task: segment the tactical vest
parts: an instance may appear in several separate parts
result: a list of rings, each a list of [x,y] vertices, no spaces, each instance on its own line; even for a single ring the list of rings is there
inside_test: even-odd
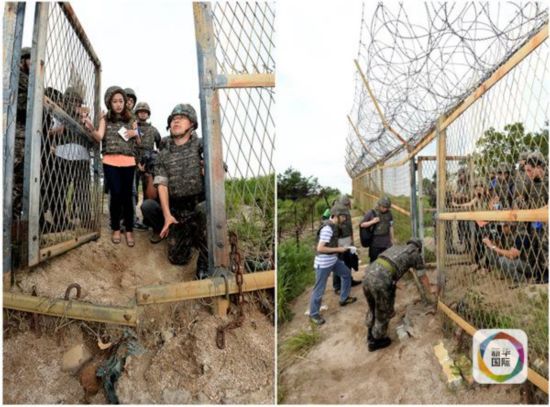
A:
[[[141,145],[136,145],[136,148],[140,154],[145,151],[153,151],[154,149],[155,138],[155,134],[158,133],[157,129],[149,123],[139,123],[139,127],[142,133],[141,141]]]
[[[392,276],[395,281],[399,280],[411,267],[418,268],[423,268],[424,266],[420,252],[414,244],[409,244],[407,245],[395,245],[381,253],[379,257],[383,258],[390,262],[395,268],[395,272]]]
[[[131,127],[130,123],[125,123],[119,120],[115,122],[106,121],[105,135],[102,141],[102,154],[118,154],[135,157],[135,138],[132,138],[126,141],[118,134],[119,129],[123,127],[131,131]]]
[[[173,139],[169,138],[166,143],[166,147],[159,153],[158,160],[159,166],[162,166],[166,172],[168,183],[170,198],[180,199],[204,193],[204,178],[201,171],[202,149],[202,140],[194,134],[184,145],[179,146],[175,144]]]
[[[320,239],[320,234],[322,229],[327,225],[331,227],[332,231],[332,236],[329,242],[325,244],[325,247],[334,248],[338,247],[339,230],[338,225],[330,221],[325,221],[318,230],[317,233],[316,244],[316,248],[318,247]],[[328,254],[326,253],[321,253],[317,251],[316,250],[316,254],[319,255],[324,254]]]
[[[386,235],[390,233],[390,229],[392,216],[390,211],[383,213],[377,210],[374,213],[375,217],[379,217],[381,221],[375,224],[374,232],[374,236]]]

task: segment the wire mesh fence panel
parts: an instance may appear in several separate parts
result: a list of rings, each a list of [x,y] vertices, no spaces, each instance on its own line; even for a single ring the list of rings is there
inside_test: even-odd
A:
[[[44,46],[45,50],[37,50],[37,54],[43,54],[43,74],[31,85],[43,92],[43,98],[36,101],[42,106],[32,105],[33,114],[42,110],[42,114],[34,124],[34,132],[41,135],[39,150],[30,148],[31,165],[39,168],[39,185],[29,180],[31,189],[36,188],[38,193],[29,193],[29,237],[38,229],[39,238],[29,240],[29,266],[53,256],[99,235],[100,223],[100,202],[101,198],[99,164],[99,144],[94,142],[83,126],[82,121],[85,117],[98,118],[99,63],[72,9],[65,3],[52,3],[46,8],[47,15],[34,24],[46,24],[45,41],[37,43]],[[38,206],[34,201],[39,200]]]
[[[478,328],[520,328],[527,333],[529,340],[529,358],[531,367],[547,376],[548,354],[547,320],[548,316],[548,240],[547,217],[548,193],[548,104],[550,88],[546,79],[548,75],[548,46],[546,40],[446,129],[446,151],[449,156],[462,156],[460,160],[446,160],[447,178],[445,208],[446,212],[470,212],[472,220],[444,221],[445,225],[453,224],[446,237],[446,251],[445,264],[447,280],[444,299],[446,303],[454,305],[461,316]],[[535,210],[541,207],[546,214],[531,211],[528,219],[521,221],[516,216],[521,210]],[[492,212],[492,219],[482,216],[480,212]]]
[[[437,261],[442,302],[476,328],[520,328],[529,336],[529,365],[541,375],[548,377],[548,94],[548,10],[538,3],[505,3],[426,4],[423,10],[412,10],[407,4],[387,5],[380,3],[371,13],[363,12],[355,81],[355,94],[351,111],[348,144],[356,153],[347,155],[346,169],[353,179],[354,195],[361,198],[363,189],[372,191],[371,174],[380,169],[382,190],[402,209],[411,211],[413,229],[403,231],[415,233],[414,224],[420,225],[418,232],[424,243],[424,257],[427,262]],[[416,173],[409,166],[411,159],[416,159]]]
[[[274,30],[275,12],[273,3],[216,3],[211,6],[212,32],[215,45],[214,55],[216,76],[214,84],[219,102],[220,132],[224,162],[226,169],[224,184],[225,194],[225,209],[228,233],[235,232],[239,240],[239,249],[245,270],[249,272],[274,269],[275,221],[275,173],[273,162],[275,135],[275,126],[272,111],[275,103],[274,84],[275,61],[274,56]]]

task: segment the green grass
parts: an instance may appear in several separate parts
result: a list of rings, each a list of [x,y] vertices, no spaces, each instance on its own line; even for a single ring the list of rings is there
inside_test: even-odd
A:
[[[297,247],[294,240],[290,239],[279,244],[277,252],[278,263],[277,278],[277,298],[278,318],[279,322],[283,322],[291,320],[293,315],[290,306],[290,302],[298,296],[309,286],[313,284],[315,280],[315,276],[313,268],[313,261],[315,254],[313,247],[314,245],[313,237],[309,237],[301,242],[301,244]]]
[[[298,354],[302,355],[306,353],[321,340],[321,336],[316,327],[309,331],[303,330],[289,338],[283,342],[282,347],[283,351],[293,354]]]

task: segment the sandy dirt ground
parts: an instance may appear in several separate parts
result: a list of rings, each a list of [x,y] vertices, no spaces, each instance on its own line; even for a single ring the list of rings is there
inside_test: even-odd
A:
[[[143,353],[128,357],[123,373],[116,385],[116,391],[121,403],[141,404],[240,403],[270,404],[274,403],[274,336],[273,315],[266,315],[260,311],[258,294],[246,296],[245,313],[246,318],[242,327],[226,332],[226,349],[218,349],[215,342],[216,327],[230,319],[212,315],[210,300],[190,301],[139,308],[139,326],[136,331]],[[107,335],[113,340],[121,336],[124,328],[39,316],[40,333],[30,329],[32,317],[28,314],[4,310],[3,365],[3,402],[16,404],[107,403],[103,390],[86,398],[78,376],[61,370],[63,354],[74,345],[84,343],[92,353],[94,362],[106,357],[108,351],[101,351],[97,345],[97,338]],[[82,300],[102,304],[130,305],[134,300],[135,288],[142,285],[192,280],[194,275],[194,267],[171,266],[166,259],[164,243],[152,246],[148,241],[149,232],[134,232],[136,245],[132,250],[123,243],[115,247],[110,241],[110,235],[105,228],[100,239],[51,260],[28,273],[18,275],[18,286],[12,289],[29,293],[33,285],[37,286],[38,295],[62,297],[67,285],[77,281],[83,288]],[[273,309],[272,294],[263,293],[263,302],[270,301]]]
[[[351,294],[359,299],[356,303],[343,307],[338,305],[338,297],[331,288],[331,277],[322,303],[329,307],[323,314],[326,324],[318,328],[322,339],[304,356],[291,356],[283,363],[279,363],[279,399],[288,404],[416,404],[420,403],[447,404],[513,404],[521,402],[519,387],[511,385],[471,386],[465,384],[456,389],[448,389],[442,369],[432,348],[442,340],[452,356],[453,340],[443,338],[442,317],[434,313],[432,307],[423,304],[413,280],[405,276],[398,284],[395,309],[396,315],[390,322],[389,335],[393,342],[389,348],[369,353],[366,344],[367,329],[365,323],[367,305],[361,286],[353,287]],[[311,286],[293,303],[294,319],[279,329],[279,343],[303,330],[310,329],[308,317],[303,314],[308,308],[311,291]],[[402,341],[397,338],[396,327],[406,314],[412,323],[412,337]],[[353,273],[354,280],[362,280],[364,265],[359,272]],[[435,271],[429,271],[430,282],[436,282]],[[358,224],[359,217],[353,223]],[[359,257],[365,258],[364,253]]]

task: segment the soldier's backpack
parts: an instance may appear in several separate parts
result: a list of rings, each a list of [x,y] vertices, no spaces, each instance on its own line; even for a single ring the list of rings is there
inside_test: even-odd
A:
[[[360,234],[360,239],[362,247],[370,247],[374,234],[374,229],[376,225],[377,224],[374,224],[366,228],[359,226]],[[367,212],[363,218],[363,219],[360,224],[361,224],[366,221],[366,219],[369,213],[372,213],[373,218],[377,216],[376,211],[373,209],[368,212]]]

